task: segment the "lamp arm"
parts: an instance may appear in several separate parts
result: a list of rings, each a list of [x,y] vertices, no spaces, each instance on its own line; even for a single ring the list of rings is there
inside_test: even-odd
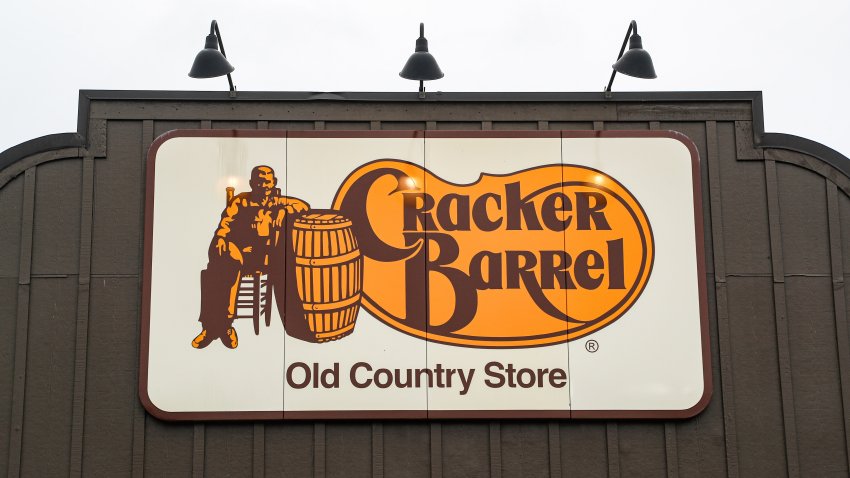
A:
[[[623,55],[629,38],[632,33],[637,34],[637,28],[636,21],[632,20],[630,24],[620,50],[616,61],[620,59]],[[604,91],[605,92],[610,92],[617,71],[612,69],[612,73],[609,82]]]
[[[210,35],[214,34],[217,38],[219,47],[223,56],[227,58],[225,51],[221,34],[216,20],[212,20],[210,30]],[[233,83],[232,78],[230,73],[227,73],[227,78],[229,83],[230,91],[232,92],[237,91]]]

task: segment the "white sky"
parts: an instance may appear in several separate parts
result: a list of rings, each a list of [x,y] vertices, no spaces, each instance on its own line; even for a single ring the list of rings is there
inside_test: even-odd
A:
[[[431,50],[447,76],[426,84],[429,91],[602,91],[631,18],[636,20],[659,77],[651,81],[617,75],[614,91],[764,91],[765,130],[807,137],[850,156],[850,63],[846,52],[850,34],[850,0],[667,1],[465,1],[258,1],[246,2],[158,0],[138,1],[85,0],[81,1],[11,1],[4,5],[0,38],[3,49],[0,150],[46,134],[75,131],[79,89],[152,90],[227,90],[226,78],[195,80],[186,76],[196,53],[202,48],[212,18],[218,19],[229,60],[237,67],[232,77],[240,91],[414,91],[417,85],[397,75],[413,49],[420,21],[424,22]]]

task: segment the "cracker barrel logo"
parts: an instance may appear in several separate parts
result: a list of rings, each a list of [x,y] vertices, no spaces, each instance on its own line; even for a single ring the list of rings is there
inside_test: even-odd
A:
[[[574,165],[546,165],[506,175],[482,175],[475,183],[463,185],[449,183],[420,166],[397,160],[378,160],[358,168],[343,182],[331,206],[349,220],[363,257],[362,304],[371,314],[399,331],[424,339],[451,345],[494,348],[552,345],[584,337],[616,321],[633,305],[645,287],[653,266],[654,246],[650,222],[638,201],[623,185],[601,171]]]
[[[236,194],[227,187],[225,206],[209,247],[207,268],[201,271],[201,331],[190,344],[202,349],[218,338],[228,349],[239,346],[234,319],[252,317],[255,334],[259,334],[261,318],[270,325],[273,296],[287,335],[306,341],[320,343],[338,340],[353,332],[361,304],[375,317],[398,330],[423,339],[452,345],[493,348],[542,346],[565,342],[593,333],[617,320],[633,305],[645,287],[652,268],[654,247],[650,224],[640,204],[623,185],[600,171],[576,165],[546,165],[506,175],[482,175],[474,184],[460,185],[448,182],[419,166],[399,160],[378,160],[354,170],[338,190],[331,209],[315,210],[302,200],[281,195],[273,169],[267,166],[254,167],[250,180],[251,191]]]

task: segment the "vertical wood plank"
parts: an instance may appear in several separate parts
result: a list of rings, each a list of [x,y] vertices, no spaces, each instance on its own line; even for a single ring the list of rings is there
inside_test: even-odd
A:
[[[314,478],[323,478],[326,474],[326,462],[325,458],[326,452],[325,425],[324,423],[316,423],[314,426]]]
[[[841,226],[838,201],[838,192],[836,184],[825,178],[826,183],[829,232],[829,241],[834,303],[834,311],[838,351],[840,384],[841,388],[845,438],[845,451],[848,462],[848,469],[850,469],[850,332],[848,332],[847,309],[846,305],[842,247]]]
[[[82,462],[86,384],[90,287],[94,181],[94,159],[90,156],[86,156],[83,160],[83,165],[80,231],[79,267],[74,368],[73,403],[72,408],[70,462],[70,476],[77,477],[82,476]]]
[[[492,130],[492,121],[482,121],[482,130]]]
[[[561,468],[561,451],[560,426],[558,422],[553,421],[548,423],[548,436],[549,458],[549,465],[550,477],[560,477],[562,473]]]
[[[269,122],[266,120],[258,120],[257,123],[257,129],[268,129],[269,127]]]
[[[324,130],[325,128],[325,121],[315,121],[314,124],[314,129],[317,130]]]
[[[146,414],[139,400],[134,397],[133,433],[132,454],[132,478],[143,478],[144,472],[145,432]],[[154,138],[154,127],[153,120],[144,120],[142,123],[142,177],[144,177],[145,169],[147,162],[147,152]],[[144,234],[140,234],[139,239],[139,247],[142,251],[144,240]],[[144,198],[145,188],[144,181],[141,181],[140,187],[141,191],[141,197]],[[140,216],[140,230],[144,231],[144,218]],[[140,278],[142,275],[142,268],[143,264],[140,261],[138,272]],[[137,337],[141,337],[140,324],[137,325]],[[138,361],[136,371],[138,376]]]
[[[137,398],[134,408],[133,427],[132,458],[131,478],[142,478],[144,475],[144,469],[145,431],[145,425],[146,417],[144,409]]]
[[[678,459],[678,453],[676,431],[676,424],[671,422],[666,422],[664,425],[665,447],[666,451],[666,460],[667,474],[668,478],[678,478],[679,474]]]
[[[707,121],[706,127],[709,185],[709,193],[711,209],[712,237],[714,263],[715,287],[718,321],[718,341],[721,383],[721,395],[723,407],[727,476],[732,477],[739,476],[737,437],[736,427],[731,342],[731,332],[729,320],[724,241],[722,226],[722,212],[721,183],[719,159],[717,126],[715,121]]]
[[[432,423],[430,426],[430,464],[431,478],[442,478],[442,436],[441,425],[438,423]]]
[[[616,422],[608,422],[606,428],[607,455],[608,465],[608,474],[609,478],[620,478],[619,442],[618,431],[618,426]]]
[[[193,478],[203,478],[204,474],[204,463],[205,459],[204,455],[205,445],[205,425],[202,423],[196,423],[194,426],[192,467],[192,474]]]
[[[737,159],[743,160],[764,159],[764,149],[753,146],[754,139],[753,130],[753,125],[751,121],[735,121],[735,127],[736,149]]]
[[[384,474],[384,450],[383,425],[380,423],[372,423],[372,474],[373,478],[383,478]],[[377,128],[381,128],[379,124]]]
[[[712,239],[714,250],[714,272],[716,282],[726,283],[725,247],[722,224],[722,188],[719,157],[717,125],[715,121],[707,121],[706,126],[706,149],[708,157],[709,195],[711,207]]]
[[[253,427],[253,445],[252,468],[252,476],[255,478],[261,478],[265,476],[265,427],[263,423],[255,423]]]
[[[784,283],[784,267],[781,235],[778,184],[775,161],[771,159],[765,161],[765,170],[769,227],[770,231],[770,242],[773,283]]]
[[[538,130],[548,130],[549,128],[549,122],[547,121],[538,121]]]
[[[87,134],[86,134],[88,142],[87,148],[92,156],[105,156],[107,135],[107,120],[104,118],[89,118]]]
[[[779,203],[779,197],[776,166],[775,160],[769,159],[765,161],[765,168],[771,255],[773,274],[774,301],[780,380],[784,426],[785,445],[789,477],[799,477],[799,465],[792,377],[785,286]]]
[[[375,120],[371,121],[370,122],[370,129],[373,130],[380,130],[381,128],[381,121]]]
[[[489,440],[490,444],[489,448],[490,462],[490,476],[493,478],[501,478],[502,474],[501,434],[501,426],[499,422],[495,421],[491,421],[489,425]]]
[[[8,468],[7,473],[10,478],[20,476],[23,424],[29,320],[30,276],[31,272],[36,178],[36,167],[25,170],[21,225],[20,259],[18,277],[18,294],[15,336],[14,369],[11,417],[10,423],[8,458]]]
[[[599,131],[604,130],[604,122],[602,121],[594,121],[593,124],[593,130]]]

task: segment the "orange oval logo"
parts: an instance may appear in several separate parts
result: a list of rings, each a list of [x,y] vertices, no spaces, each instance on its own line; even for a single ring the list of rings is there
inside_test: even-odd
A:
[[[352,172],[337,192],[333,206],[351,220],[364,259],[362,296],[364,308],[388,325],[413,336],[450,345],[493,348],[542,346],[561,343],[591,334],[620,318],[641,295],[652,269],[654,246],[650,223],[641,205],[623,185],[601,171],[574,165],[546,165],[506,175],[482,175],[477,182],[463,186],[447,182],[418,165],[396,160],[380,160],[365,165]]]

